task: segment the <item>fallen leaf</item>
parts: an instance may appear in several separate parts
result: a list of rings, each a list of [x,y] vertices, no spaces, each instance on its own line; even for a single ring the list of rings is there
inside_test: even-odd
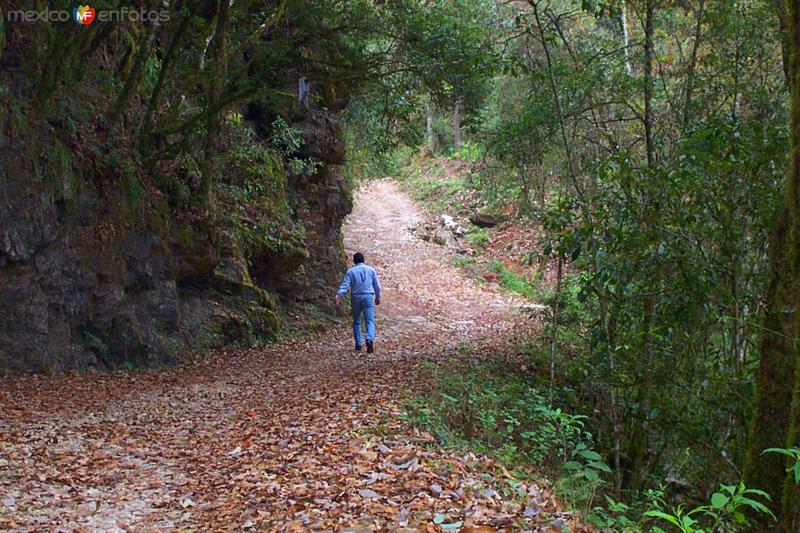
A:
[[[369,499],[374,499],[382,497],[376,492],[370,489],[361,489],[357,492],[362,498]]]

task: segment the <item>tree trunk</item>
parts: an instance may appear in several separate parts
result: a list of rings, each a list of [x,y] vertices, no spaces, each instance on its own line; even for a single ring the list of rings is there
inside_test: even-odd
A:
[[[654,83],[653,73],[654,51],[654,43],[653,39],[654,25],[654,17],[655,13],[654,0],[646,0],[645,27],[645,51],[644,74],[645,87],[644,88],[645,110],[644,122],[645,132],[646,151],[648,166],[652,166],[655,159],[655,150],[653,124],[653,106],[652,106]]]
[[[797,447],[800,427],[800,373],[798,340],[800,316],[797,307],[800,303],[800,85],[796,82],[800,68],[800,0],[786,0],[788,18],[789,72],[791,91],[791,118],[792,152],[784,193],[784,204],[770,238],[770,274],[765,303],[766,309],[759,348],[760,364],[757,382],[756,404],[745,476],[749,486],[766,490],[776,499],[782,496],[781,505],[772,505],[779,513],[780,531],[787,533],[799,530],[798,503],[800,499],[797,486],[785,471],[787,464],[785,457],[775,454],[760,455],[766,447]],[[760,516],[763,521],[756,527],[756,531],[775,531],[775,526]]]
[[[559,315],[559,311],[561,296],[563,272],[563,254],[559,251],[557,266],[557,278],[555,294],[552,307],[551,341],[550,352],[550,370],[549,401],[552,408],[554,395],[555,373],[555,363],[557,348],[557,339]]]
[[[433,125],[433,103],[429,100],[426,107],[426,130],[427,148],[432,156],[435,152],[435,143]]]
[[[773,0],[778,18],[781,37],[781,42],[782,62],[785,78],[786,87],[790,86],[791,77],[789,72],[791,59],[789,55],[791,47],[791,42],[788,25],[789,23],[789,14],[784,0]]]
[[[531,214],[533,211],[532,195],[529,176],[525,165],[520,165],[517,171],[523,190],[523,204],[521,207],[527,215]]]
[[[159,102],[162,91],[167,77],[177,53],[178,46],[189,27],[189,24],[192,18],[192,10],[182,14],[182,19],[170,42],[167,51],[164,56],[158,78],[150,98],[141,127],[143,133],[148,133],[152,128],[152,117]]]
[[[696,23],[692,48],[687,76],[683,108],[683,125],[685,129],[688,126],[691,116],[690,110],[693,93],[695,72],[698,58],[699,46],[701,42],[702,32],[702,21],[704,14],[705,4],[705,0],[701,0],[696,16]]]
[[[461,100],[460,98],[456,100],[453,118],[454,134],[454,148],[455,152],[460,151],[462,142],[461,119]]]
[[[653,351],[653,327],[655,308],[655,302],[653,294],[646,294],[642,303],[642,336],[640,373],[638,377],[636,409],[635,428],[631,436],[631,449],[629,453],[632,462],[630,486],[634,492],[638,494],[647,471],[647,457],[650,446],[650,424],[653,389],[653,377],[654,367],[656,363]],[[655,292],[648,286],[647,292]]]
[[[549,46],[544,31],[537,3],[535,0],[528,0],[534,11],[534,16],[542,46],[545,53],[546,61],[548,69],[548,76],[554,100],[556,104],[557,117],[558,117],[561,135],[567,160],[569,175],[579,196],[582,196],[583,192],[577,180],[577,169],[573,157],[572,148],[567,131],[564,113],[556,80]]]
[[[2,61],[3,52],[5,44],[5,38],[4,21],[5,15],[1,7],[0,10],[0,61]]]
[[[632,463],[630,485],[636,494],[640,490],[643,476],[646,468],[650,426],[652,387],[652,377],[654,362],[652,335],[655,302],[651,287],[647,287],[642,303],[642,336],[639,382],[636,389],[636,415],[633,422],[635,428],[631,435],[629,455]],[[655,0],[645,0],[645,23],[644,89],[645,111],[644,122],[647,166],[650,170],[655,164],[654,124],[653,109],[653,93],[654,85],[653,66],[655,54],[653,36],[654,32]],[[646,214],[643,222],[648,234],[653,225],[650,215]],[[652,179],[652,173],[648,174]]]
[[[154,40],[154,34],[143,31],[134,62],[124,84],[123,88],[109,111],[108,118],[109,123],[116,123],[125,114],[130,102],[138,87],[142,77],[145,63],[151,44]]]
[[[213,52],[213,59],[211,79],[207,93],[206,134],[201,179],[201,194],[204,207],[208,209],[213,205],[213,178],[214,170],[213,160],[215,156],[217,140],[220,126],[220,116],[223,110],[217,106],[222,95],[224,81],[226,76],[226,43],[230,4],[229,0],[218,0],[217,21],[211,44]]]
[[[616,496],[619,498],[622,491],[623,475],[621,460],[622,427],[620,422],[619,407],[617,399],[616,383],[612,381],[616,375],[615,341],[616,337],[616,317],[609,311],[607,302],[601,299],[600,304],[602,322],[605,336],[605,351],[608,355],[609,380],[605,383],[609,393],[610,411],[612,426],[612,443],[614,473]]]
[[[75,50],[74,45],[81,35],[66,24],[61,24],[48,41],[46,57],[41,69],[41,73],[36,92],[36,99],[39,106],[44,106],[58,87],[61,81],[65,66],[70,60]]]
[[[629,54],[630,37],[627,18],[627,3],[623,0],[621,3],[621,23],[623,35],[624,53],[626,71],[629,76],[632,76],[632,69]]]

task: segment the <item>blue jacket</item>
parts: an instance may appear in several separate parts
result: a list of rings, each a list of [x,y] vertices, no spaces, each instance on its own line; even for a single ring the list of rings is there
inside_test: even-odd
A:
[[[353,295],[373,294],[378,300],[381,298],[381,286],[376,271],[371,267],[363,263],[359,263],[347,270],[336,296],[342,296],[350,289]]]

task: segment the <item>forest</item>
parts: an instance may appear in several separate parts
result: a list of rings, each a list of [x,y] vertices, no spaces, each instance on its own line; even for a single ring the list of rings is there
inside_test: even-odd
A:
[[[742,482],[771,494],[784,531],[797,531],[797,476],[796,438],[794,308],[798,300],[793,288],[794,204],[791,115],[796,5],[779,2],[552,1],[462,3],[452,6],[459,30],[448,34],[463,44],[474,42],[468,72],[450,72],[431,90],[400,94],[376,107],[373,93],[359,98],[349,109],[354,144],[363,146],[371,139],[470,160],[466,186],[477,190],[490,211],[514,202],[513,217],[528,219],[542,228],[542,241],[528,251],[527,283],[542,284],[543,263],[556,264],[556,280],[550,280],[548,332],[529,349],[538,376],[520,378],[550,394],[549,403],[584,415],[609,466],[607,490],[628,502],[676,493],[691,501],[705,501],[724,483]],[[402,172],[412,158],[396,146],[394,152],[375,146],[347,162],[360,177],[376,172]],[[677,516],[682,532],[710,526],[690,520]],[[524,448],[522,430],[509,440]],[[732,530],[737,526],[714,524],[709,530]],[[779,528],[763,515],[765,531]],[[496,387],[494,376],[477,387]],[[371,124],[374,132],[364,135],[364,124]],[[455,425],[470,425],[456,416]]]
[[[65,1],[0,0],[0,468],[0,525],[23,532],[41,527],[110,529],[310,531],[550,531],[669,532],[800,531],[800,0],[757,0],[106,0],[85,6]],[[331,302],[352,251],[363,251],[383,278],[386,303],[378,308],[377,360],[340,354],[350,343],[347,323]],[[138,456],[142,486],[167,489],[133,510],[120,487],[100,460],[81,461],[77,434],[97,440],[95,447],[124,462]],[[42,500],[59,486],[72,487],[66,508],[95,505],[74,515]],[[537,315],[526,322],[497,311],[493,298]],[[246,489],[221,488],[220,471],[249,484]],[[350,468],[369,478],[368,484],[342,487]],[[203,471],[180,461],[193,441]],[[109,420],[87,429],[86,405]],[[188,473],[181,480],[153,482],[167,470]],[[437,228],[418,243],[422,219]],[[178,413],[163,412],[156,395],[163,394]],[[433,503],[423,504],[414,495],[423,484]],[[139,423],[153,436],[150,445],[133,430]],[[485,473],[486,488],[468,484]]]

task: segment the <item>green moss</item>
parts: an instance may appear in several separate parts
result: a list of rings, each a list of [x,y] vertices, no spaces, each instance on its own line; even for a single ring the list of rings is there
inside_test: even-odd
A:
[[[62,183],[61,192],[62,197],[70,207],[74,207],[77,199],[79,184],[79,179],[73,168],[71,153],[63,143],[57,141],[56,146],[56,150],[58,157],[62,177],[61,182]]]
[[[222,182],[222,187],[231,200],[240,204],[255,202],[267,204],[274,213],[288,213],[288,207],[285,200],[287,177],[280,156],[268,147],[248,136],[244,136],[233,148],[230,157],[230,166]]]
[[[228,241],[240,243],[246,256],[258,261],[267,261],[272,269],[279,272],[287,272],[295,269],[308,258],[304,243],[306,238],[304,225],[293,219],[291,210],[286,200],[288,178],[281,157],[271,148],[251,136],[240,133],[241,138],[230,156],[230,171],[219,188],[220,200],[215,224]]]
[[[85,329],[81,332],[80,336],[82,344],[87,348],[95,352],[100,356],[104,356],[108,354],[108,346],[98,337],[89,330]]]

